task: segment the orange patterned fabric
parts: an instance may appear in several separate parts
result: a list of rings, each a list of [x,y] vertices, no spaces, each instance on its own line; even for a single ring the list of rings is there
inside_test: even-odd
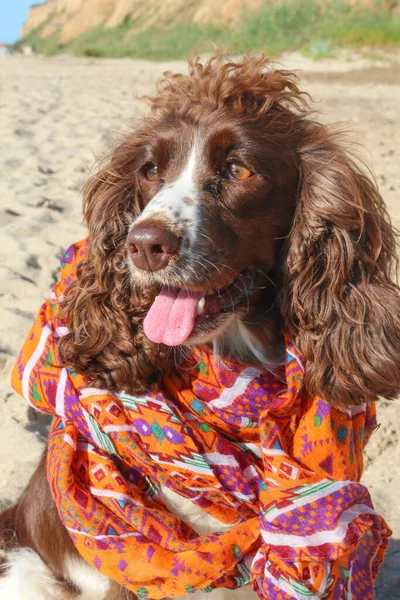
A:
[[[259,597],[266,600],[339,599],[367,600],[373,597],[373,584],[391,533],[382,518],[374,511],[368,491],[359,481],[362,473],[362,450],[376,424],[374,406],[359,406],[344,412],[331,407],[322,398],[309,397],[303,383],[303,367],[296,349],[288,342],[286,366],[281,373],[274,374],[229,360],[219,364],[207,347],[196,348],[183,365],[165,375],[159,393],[137,396],[88,387],[84,377],[60,365],[57,356],[57,340],[66,333],[65,323],[57,316],[58,303],[68,285],[76,276],[76,266],[88,250],[86,240],[70,248],[62,260],[61,280],[54,288],[51,299],[43,305],[13,370],[13,386],[38,410],[55,415],[49,439],[48,478],[62,520],[81,555],[98,570],[134,592],[140,598],[163,599],[218,587],[235,588],[251,582]],[[166,509],[159,492],[161,485],[171,489],[232,528],[202,537]]]

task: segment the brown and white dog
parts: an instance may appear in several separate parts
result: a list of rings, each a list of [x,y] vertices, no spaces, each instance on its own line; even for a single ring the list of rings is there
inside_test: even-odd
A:
[[[79,285],[72,286],[63,303],[70,331],[60,342],[59,355],[64,364],[84,374],[93,386],[139,394],[156,387],[161,375],[189,346],[209,342],[220,357],[228,355],[269,368],[283,360],[283,332],[289,334],[305,360],[307,389],[340,407],[397,395],[400,388],[400,337],[399,290],[395,281],[395,236],[376,185],[343,150],[339,135],[314,120],[291,72],[273,69],[263,56],[247,55],[235,64],[218,55],[204,64],[193,58],[187,75],[166,74],[155,97],[150,99],[152,114],[122,140],[84,189],[85,216],[89,229],[90,251],[78,270]],[[4,556],[0,590],[0,600],[132,599],[133,595],[97,573],[80,558],[59,519],[47,484],[44,457],[20,500],[0,516],[0,535]],[[220,530],[222,525],[188,501],[161,487],[167,506],[201,533]],[[208,599],[254,597],[247,587],[234,592],[213,591]]]

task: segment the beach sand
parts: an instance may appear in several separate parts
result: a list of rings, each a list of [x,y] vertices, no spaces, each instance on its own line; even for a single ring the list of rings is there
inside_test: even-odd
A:
[[[126,130],[143,110],[143,104],[135,97],[153,92],[156,79],[166,69],[184,69],[184,63],[152,63],[146,61],[27,57],[0,58],[0,198],[0,391],[0,500],[8,505],[21,492],[45,445],[48,418],[36,415],[12,390],[9,381],[12,365],[42,301],[57,278],[59,258],[66,247],[85,236],[85,228],[82,223],[80,189],[97,156],[109,148],[119,131]],[[399,168],[400,140],[400,55],[391,56],[380,62],[358,58],[314,62],[292,53],[279,59],[290,69],[300,69],[301,86],[312,95],[324,122],[341,122],[354,132],[351,138],[365,146],[363,155],[372,167],[396,227],[400,227],[400,173]],[[379,407],[380,429],[373,437],[366,451],[366,467],[363,480],[369,487],[377,509],[382,513],[393,530],[393,540],[376,587],[376,599],[383,600],[390,593],[391,600],[400,599],[400,401],[382,402]]]

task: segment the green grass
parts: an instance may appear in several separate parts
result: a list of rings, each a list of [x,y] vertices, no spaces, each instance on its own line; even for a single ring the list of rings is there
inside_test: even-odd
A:
[[[301,50],[303,55],[317,60],[324,58],[334,58],[335,56],[332,46],[331,41],[326,39],[313,39],[307,44],[303,46]]]
[[[23,45],[32,46],[36,52],[44,54],[53,55],[59,53],[64,47],[58,43],[58,32],[53,33],[51,36],[45,39],[41,39],[39,35],[40,34],[41,26],[31,32],[23,38],[17,41],[12,47],[15,50],[19,51]]]
[[[57,33],[42,41],[37,30],[18,42],[19,46],[29,44],[38,52],[49,54],[66,53],[83,56],[144,58],[158,60],[186,58],[195,48],[198,52],[212,52],[214,45],[226,47],[230,53],[239,54],[251,48],[265,50],[271,57],[285,50],[301,49],[303,53],[314,58],[332,57],[336,48],[345,47],[386,47],[400,45],[400,17],[392,15],[384,0],[376,1],[376,6],[372,8],[350,6],[347,2],[337,2],[325,5],[315,0],[294,0],[290,3],[265,6],[246,15],[235,28],[191,23],[179,24],[169,24],[135,33],[135,28],[139,25],[126,18],[122,24],[112,30],[100,26],[95,28],[64,46],[57,43]]]

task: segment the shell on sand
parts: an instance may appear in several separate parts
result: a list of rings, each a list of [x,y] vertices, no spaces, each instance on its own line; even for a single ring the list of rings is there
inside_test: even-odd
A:
[[[0,349],[0,500],[5,503],[11,502],[22,490],[44,446],[48,424],[46,417],[37,417],[12,390],[9,383],[11,367],[42,301],[57,277],[59,256],[69,244],[86,236],[81,219],[80,188],[94,162],[95,156],[109,148],[118,131],[126,129],[144,108],[134,97],[153,92],[156,79],[166,69],[185,69],[184,63],[153,63],[144,61],[25,57],[0,58],[0,127],[1,133],[0,174]],[[319,102],[320,118],[326,122],[346,122],[354,133],[352,137],[366,148],[364,156],[373,169],[395,225],[400,226],[399,192],[400,188],[399,156],[400,122],[400,59],[395,55],[381,63],[358,59],[313,62],[296,55],[287,55],[280,59],[288,68],[301,70],[302,86]],[[400,402],[381,402],[379,414],[382,428],[373,436],[367,449],[364,482],[369,486],[376,505],[394,531],[393,542],[377,586],[376,600],[400,598],[400,511],[399,507],[400,455]]]

